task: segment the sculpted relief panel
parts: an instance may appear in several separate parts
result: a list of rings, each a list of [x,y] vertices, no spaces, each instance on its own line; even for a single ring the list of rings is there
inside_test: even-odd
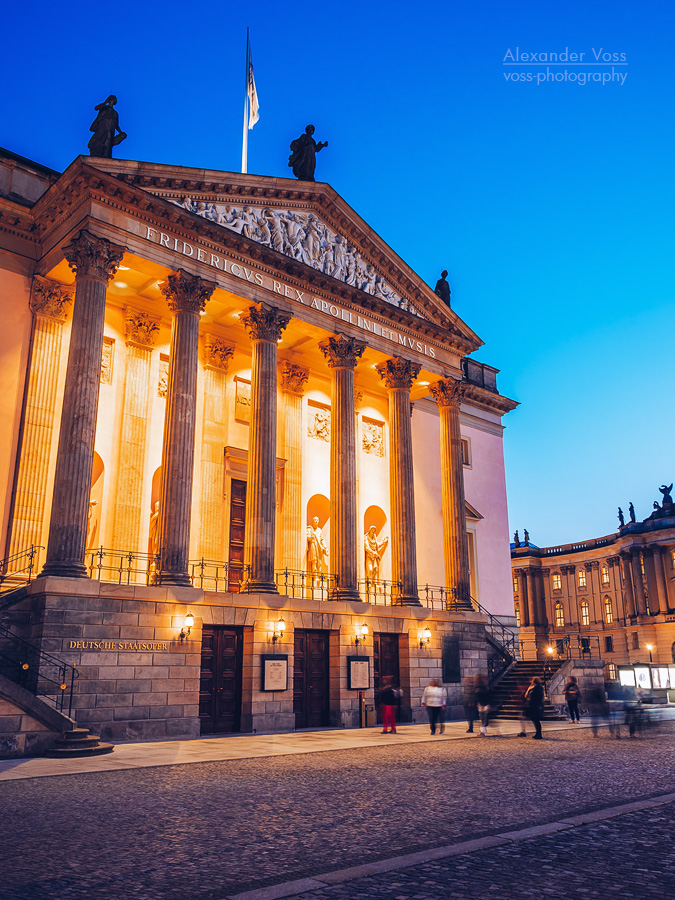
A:
[[[334,232],[312,213],[266,207],[261,209],[250,206],[242,207],[194,200],[186,196],[183,201],[171,201],[189,211],[259,242],[384,301],[416,315],[421,315],[407,299],[391,289],[387,283],[344,237]]]
[[[308,405],[308,436],[326,442],[330,442],[330,408],[314,403],[311,400]]]
[[[384,423],[363,417],[362,422],[362,448],[364,452],[375,456],[382,457],[385,455],[384,446]]]

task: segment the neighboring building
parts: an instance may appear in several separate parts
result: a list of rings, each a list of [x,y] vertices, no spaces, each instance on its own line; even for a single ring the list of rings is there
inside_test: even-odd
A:
[[[404,716],[418,717],[421,692],[429,676],[446,676],[456,708],[461,704],[460,679],[486,668],[485,620],[470,598],[513,623],[501,418],[517,404],[497,393],[496,369],[467,358],[482,342],[327,184],[120,160],[79,157],[61,174],[2,150],[0,157],[0,389],[3,534],[7,534],[4,588],[14,585],[28,566],[28,548],[39,547],[41,577],[4,613],[15,631],[50,653],[78,666],[77,721],[112,739],[149,738],[234,730],[281,730],[307,726],[357,724],[361,672],[347,658],[369,660],[362,700],[371,704],[382,676],[391,675],[404,687]],[[271,664],[284,683],[263,684],[264,657],[277,657]],[[195,617],[186,641],[178,640],[188,612]]]
[[[525,658],[546,658],[547,648],[569,638],[575,656],[584,650],[606,661],[606,680],[617,680],[619,665],[650,662],[650,648],[652,662],[666,667],[675,663],[675,509],[670,498],[670,491],[664,490],[661,504],[655,501],[652,515],[640,522],[630,522],[620,527],[618,532],[600,538],[541,549],[532,545],[511,546],[511,556],[515,610],[520,629],[521,652]]]

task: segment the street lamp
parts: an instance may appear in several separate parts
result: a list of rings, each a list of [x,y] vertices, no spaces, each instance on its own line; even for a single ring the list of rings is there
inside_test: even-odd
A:
[[[650,663],[651,665],[653,661],[652,656],[652,651],[654,650],[654,646],[650,643],[646,643],[646,648],[649,652],[650,659]]]

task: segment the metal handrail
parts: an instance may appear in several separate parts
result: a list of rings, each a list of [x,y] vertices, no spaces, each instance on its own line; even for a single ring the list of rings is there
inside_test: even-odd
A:
[[[198,587],[204,590],[227,592],[229,589],[229,562],[209,560],[202,558],[197,560],[192,560],[188,562],[188,570],[193,586]]]
[[[67,703],[67,715],[71,717],[75,679],[80,676],[75,666],[68,664],[13,634],[7,627],[0,625],[0,672],[12,681],[24,688],[34,695],[45,698],[60,712],[64,712]]]
[[[156,583],[160,565],[160,555],[138,553],[131,551],[121,551],[101,546],[87,551],[87,559],[85,563],[89,571],[89,577],[97,580],[126,585],[142,583],[148,585]]]
[[[294,599],[314,599],[327,600],[332,592],[339,585],[339,579],[336,575],[321,573],[309,573],[304,570],[297,570],[285,568],[275,571],[275,581],[280,592]]]
[[[19,552],[0,561],[0,589],[6,580],[17,580],[23,583],[30,583],[34,576],[34,572],[38,570],[39,555],[39,551],[45,548],[40,545],[32,545],[27,549]]]

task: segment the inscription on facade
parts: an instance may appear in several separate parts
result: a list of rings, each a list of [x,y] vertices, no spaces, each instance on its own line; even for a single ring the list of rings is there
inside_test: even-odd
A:
[[[146,651],[169,650],[169,642],[149,641],[121,641],[87,640],[83,641],[71,640],[69,643],[69,649],[74,650],[124,651]]]
[[[251,284],[263,287],[275,294],[300,303],[340,321],[348,323],[362,330],[380,337],[396,345],[431,358],[437,358],[436,349],[416,337],[401,333],[393,328],[385,326],[356,312],[333,303],[311,295],[242,264],[231,262],[225,255],[212,253],[183,240],[148,226],[144,226],[146,230],[145,238],[154,243],[244,280]]]

